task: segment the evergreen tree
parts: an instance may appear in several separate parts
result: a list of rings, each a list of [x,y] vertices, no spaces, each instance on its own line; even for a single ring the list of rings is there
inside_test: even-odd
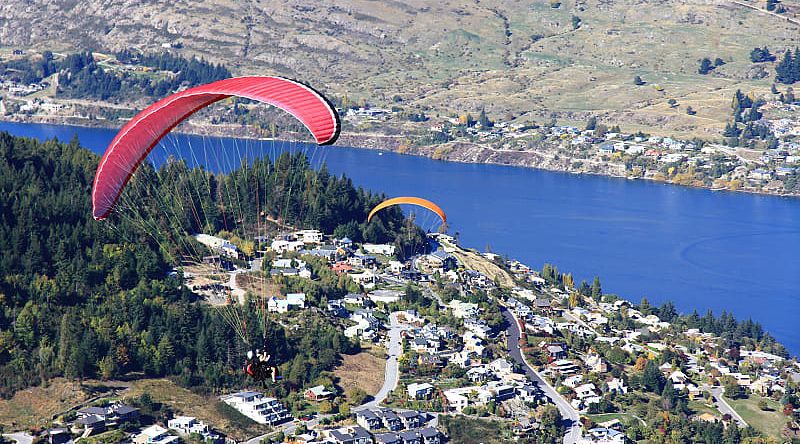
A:
[[[713,71],[714,67],[710,59],[708,58],[704,58],[700,61],[700,65],[698,69],[698,73],[702,75],[708,74],[712,69]]]

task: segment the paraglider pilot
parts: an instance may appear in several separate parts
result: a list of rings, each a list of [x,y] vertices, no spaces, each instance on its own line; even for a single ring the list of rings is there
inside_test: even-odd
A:
[[[282,378],[278,374],[278,370],[276,366],[269,364],[271,357],[266,350],[263,351],[256,349],[247,352],[247,361],[244,368],[245,373],[250,376],[256,381],[262,382],[271,379],[273,383]]]

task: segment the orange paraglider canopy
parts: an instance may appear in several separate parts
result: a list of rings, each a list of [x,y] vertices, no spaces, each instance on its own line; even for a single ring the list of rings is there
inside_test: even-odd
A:
[[[431,201],[422,198],[414,197],[395,197],[382,202],[372,209],[368,215],[367,222],[369,222],[376,213],[381,210],[390,206],[404,204],[417,205],[428,209],[437,214],[441,219],[443,223],[447,222],[446,216],[442,209]]]

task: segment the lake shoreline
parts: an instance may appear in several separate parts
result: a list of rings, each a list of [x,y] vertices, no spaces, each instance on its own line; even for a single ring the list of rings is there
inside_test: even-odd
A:
[[[577,175],[596,176],[630,180],[639,180],[652,183],[659,183],[693,189],[703,189],[716,192],[720,191],[773,197],[794,198],[800,197],[800,193],[780,193],[763,190],[719,188],[708,186],[686,185],[667,180],[658,180],[642,177],[635,177],[624,174],[624,165],[608,163],[603,171],[588,171],[572,168],[570,164],[561,164],[543,161],[543,157],[531,152],[517,152],[522,155],[504,161],[492,160],[492,147],[471,142],[452,142],[434,145],[409,145],[410,141],[405,136],[374,133],[363,133],[342,132],[333,147],[355,148],[428,158],[434,160],[455,163],[493,165],[526,168]],[[307,142],[299,134],[288,132],[272,137],[265,137],[262,130],[252,126],[234,125],[201,125],[185,122],[172,132],[186,135],[249,139],[254,140],[276,140],[288,142]],[[35,118],[21,118],[15,116],[10,119],[0,120],[15,123],[42,124],[118,130],[123,126],[110,125],[108,120],[92,120],[77,118],[56,118],[52,116]],[[438,150],[449,145],[477,146],[481,153],[454,153],[450,150],[443,156],[437,155]]]

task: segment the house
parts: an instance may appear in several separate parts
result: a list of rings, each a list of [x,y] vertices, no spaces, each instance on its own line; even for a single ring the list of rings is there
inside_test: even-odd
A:
[[[294,308],[303,309],[305,308],[305,293],[293,293],[291,294],[287,294],[286,299],[278,299],[275,297],[270,298],[267,303],[268,312],[285,313]]]
[[[390,432],[388,433],[382,433],[374,435],[375,444],[403,444],[402,438],[399,434]]]
[[[343,300],[345,304],[353,305],[364,306],[366,301],[368,300],[367,297],[361,294],[351,293],[346,294]]]
[[[503,358],[499,358],[491,362],[488,366],[493,373],[499,377],[510,374],[514,372],[514,368],[507,360]]]
[[[391,273],[396,275],[401,273],[405,268],[405,264],[399,261],[389,261],[388,264],[388,268]]]
[[[369,255],[356,254],[348,259],[348,263],[354,267],[361,267],[359,268],[371,267],[377,264],[377,260],[376,260],[375,256]]]
[[[440,432],[436,428],[430,427],[426,427],[418,430],[418,431],[422,438],[422,444],[441,444],[442,440]]]
[[[117,404],[112,404],[109,408],[111,412],[110,419],[119,422],[136,421],[139,417],[139,409],[122,404],[116,403]]]
[[[483,382],[489,379],[491,373],[487,367],[483,366],[478,366],[469,369],[466,373],[467,378],[472,382],[477,383]]]
[[[64,444],[68,443],[72,441],[72,437],[68,430],[61,428],[56,428],[47,431],[48,441],[49,444]]]
[[[83,427],[83,432],[84,436],[87,436],[104,432],[106,429],[106,425],[105,420],[101,417],[94,415],[89,415],[78,418],[75,422],[75,426],[79,428]]]
[[[558,360],[566,358],[567,354],[565,348],[560,344],[548,344],[550,345],[545,345],[544,350],[549,356],[553,360]]]
[[[376,279],[376,276],[374,272],[370,270],[364,270],[360,273],[350,274],[351,279],[358,284],[367,287],[375,286],[374,285]]]
[[[323,432],[330,440],[336,444],[372,444],[372,437],[368,431],[362,427],[358,426],[350,426],[337,429],[327,430]]]
[[[430,399],[431,396],[435,388],[432,384],[428,383],[412,383],[407,385],[407,390],[409,398],[414,400],[423,399]]]
[[[403,429],[403,424],[400,418],[396,415],[394,411],[388,408],[384,408],[382,409],[372,410],[376,416],[382,420],[383,427],[391,431],[397,431]]]
[[[601,356],[595,353],[588,353],[584,358],[584,362],[589,371],[599,373],[604,373],[608,370],[607,365],[601,357]]]
[[[304,398],[308,400],[315,401],[319,401],[326,400],[332,398],[333,392],[326,390],[323,385],[319,385],[314,387],[307,389],[304,394]]]
[[[457,267],[457,262],[456,257],[448,253],[443,250],[438,250],[424,257],[426,262],[432,267],[436,269],[440,269],[444,271]]]
[[[567,377],[562,382],[563,385],[574,389],[576,387],[583,381],[583,375],[579,374],[578,374]]]
[[[337,262],[330,268],[338,275],[344,274],[346,273],[350,273],[353,269],[353,267],[349,264],[345,262]]]
[[[417,411],[410,410],[397,413],[397,415],[400,419],[402,423],[404,428],[409,429],[419,428],[424,424],[426,419],[425,415]]]
[[[178,416],[168,421],[168,427],[182,435],[186,436],[194,434],[198,435],[203,438],[203,442],[221,442],[222,440],[221,436],[210,429],[208,425],[200,421],[193,417],[183,416]]]
[[[501,381],[491,381],[486,386],[488,390],[492,395],[494,400],[499,402],[504,400],[509,399],[514,397],[516,393],[515,387],[507,384]]]
[[[180,442],[180,438],[178,436],[170,435],[168,430],[158,425],[153,425],[144,429],[132,439],[135,444],[167,444]]]
[[[341,257],[345,256],[346,252],[342,248],[336,247],[332,245],[322,245],[318,247],[310,250],[302,250],[300,254],[306,254],[319,257],[322,257],[331,262],[336,260]]]
[[[265,397],[262,393],[250,391],[243,391],[228,395],[224,395],[220,399],[237,410],[245,416],[261,424],[275,425],[286,421],[291,420],[292,416],[278,400],[274,398]]]
[[[688,378],[682,371],[676,370],[669,375],[668,378],[672,383],[676,390],[682,390]]]
[[[404,431],[399,433],[402,440],[403,444],[423,444],[422,436],[418,431],[414,430]]]
[[[526,384],[516,388],[516,393],[518,398],[524,402],[528,403],[535,402],[542,397],[541,389],[528,384]]]
[[[415,337],[411,344],[413,350],[419,353],[425,353],[429,354],[434,353],[438,350],[440,346],[440,342],[435,339],[431,339],[420,335]]]
[[[318,230],[301,230],[292,234],[299,241],[301,241],[305,244],[320,244],[323,240],[323,234]]]
[[[562,360],[557,360],[551,363],[550,366],[553,371],[562,375],[572,375],[578,373],[579,369],[572,361],[565,359],[560,359]]]
[[[625,384],[624,381],[618,378],[614,378],[607,382],[607,385],[609,393],[618,394],[623,394],[627,393],[628,389]]]
[[[272,261],[272,268],[298,268],[305,267],[306,263],[304,261],[296,259],[280,258]]]
[[[450,411],[455,411],[460,413],[464,408],[468,407],[470,403],[469,399],[467,395],[470,391],[464,391],[460,389],[452,389],[448,390],[444,390],[443,394],[447,402],[447,409]]]
[[[626,441],[625,433],[614,429],[597,427],[587,430],[587,436],[582,437],[578,442],[581,444],[624,444]]]
[[[394,255],[396,248],[394,245],[388,244],[374,244],[366,243],[362,245],[362,249],[366,252],[370,254],[378,254],[386,256],[390,256]]]
[[[448,361],[457,365],[462,368],[467,368],[471,366],[472,362],[470,356],[470,352],[465,350],[461,350],[463,351],[456,352],[451,355]]]
[[[597,396],[596,389],[595,385],[592,383],[588,383],[575,387],[575,391],[576,395],[579,399],[583,399],[595,396]]]
[[[327,308],[328,312],[337,317],[345,318],[349,316],[349,314],[347,310],[343,299],[335,299],[327,301]]]
[[[367,430],[371,431],[378,430],[383,428],[383,422],[381,418],[370,409],[367,409],[359,411],[355,413],[357,424]]]

